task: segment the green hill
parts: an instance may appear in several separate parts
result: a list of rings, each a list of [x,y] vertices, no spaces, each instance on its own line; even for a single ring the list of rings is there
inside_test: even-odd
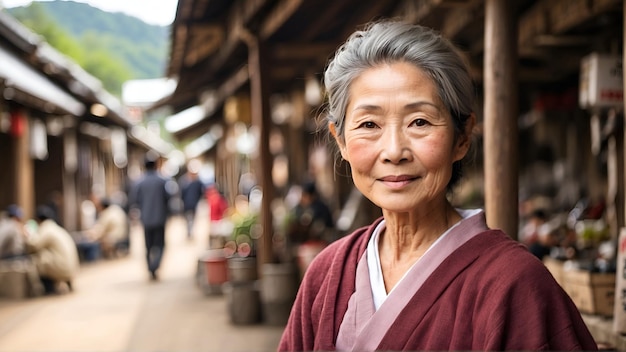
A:
[[[44,1],[31,3],[30,6],[7,9],[8,12],[34,31],[44,36],[50,44],[82,65],[84,69],[103,81],[104,86],[113,93],[118,94],[122,87],[110,87],[121,82],[105,82],[114,71],[120,78],[115,80],[158,78],[164,76],[169,46],[169,26],[150,25],[137,18],[121,13],[106,12],[86,4],[69,1]],[[55,45],[59,36],[69,35],[76,44],[69,47],[79,47],[75,50],[65,50],[64,45]],[[104,55],[106,69],[100,67]],[[50,31],[50,27],[58,27],[59,30]],[[56,39],[47,37],[53,32]],[[42,25],[42,22],[51,22],[51,25]]]

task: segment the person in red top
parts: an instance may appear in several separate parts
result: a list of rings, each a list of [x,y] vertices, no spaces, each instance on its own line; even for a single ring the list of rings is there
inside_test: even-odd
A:
[[[226,199],[219,190],[217,185],[213,184],[207,188],[206,195],[207,201],[209,206],[210,218],[211,222],[222,220],[226,212],[229,207]]]

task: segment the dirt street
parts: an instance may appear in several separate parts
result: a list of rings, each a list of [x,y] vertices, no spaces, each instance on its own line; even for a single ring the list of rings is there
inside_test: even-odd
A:
[[[206,296],[196,284],[195,277],[198,256],[207,246],[207,223],[205,206],[201,203],[196,226],[196,235],[193,241],[186,240],[185,222],[181,217],[172,218],[168,225],[166,247],[158,282],[150,281],[144,258],[143,234],[140,226],[134,226],[131,235],[131,251],[127,257],[84,264],[78,276],[74,281],[74,292],[66,294],[21,300],[0,299],[0,351],[144,351],[275,351],[283,328],[264,324],[246,325],[234,325],[229,320],[227,303],[224,295]]]

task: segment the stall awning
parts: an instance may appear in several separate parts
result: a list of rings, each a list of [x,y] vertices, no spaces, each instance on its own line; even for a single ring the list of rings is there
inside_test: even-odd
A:
[[[201,106],[198,105],[193,107],[189,108],[167,118],[165,122],[165,128],[169,133],[176,134],[184,130],[192,127],[197,124],[201,121],[206,117],[206,113],[205,109]]]
[[[0,47],[0,79],[4,79],[6,87],[11,87],[55,106],[55,109],[77,116],[81,116],[85,111],[84,105],[50,81],[46,76],[32,68],[19,59],[11,53]]]

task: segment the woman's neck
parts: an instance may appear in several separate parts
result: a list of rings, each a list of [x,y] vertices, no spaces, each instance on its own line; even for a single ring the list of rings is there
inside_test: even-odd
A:
[[[442,210],[408,214],[384,213],[385,219],[385,228],[380,235],[379,242],[379,255],[385,287],[388,293],[412,266],[421,258],[437,239],[462,218],[446,200],[445,206],[436,208]]]
[[[381,256],[385,256],[394,261],[402,261],[405,259],[413,258],[417,259],[444,233],[462,218],[455,209],[446,201],[443,206],[432,208],[425,212],[403,213],[396,213],[384,212],[385,222],[385,229],[381,235],[379,241],[379,249]]]

